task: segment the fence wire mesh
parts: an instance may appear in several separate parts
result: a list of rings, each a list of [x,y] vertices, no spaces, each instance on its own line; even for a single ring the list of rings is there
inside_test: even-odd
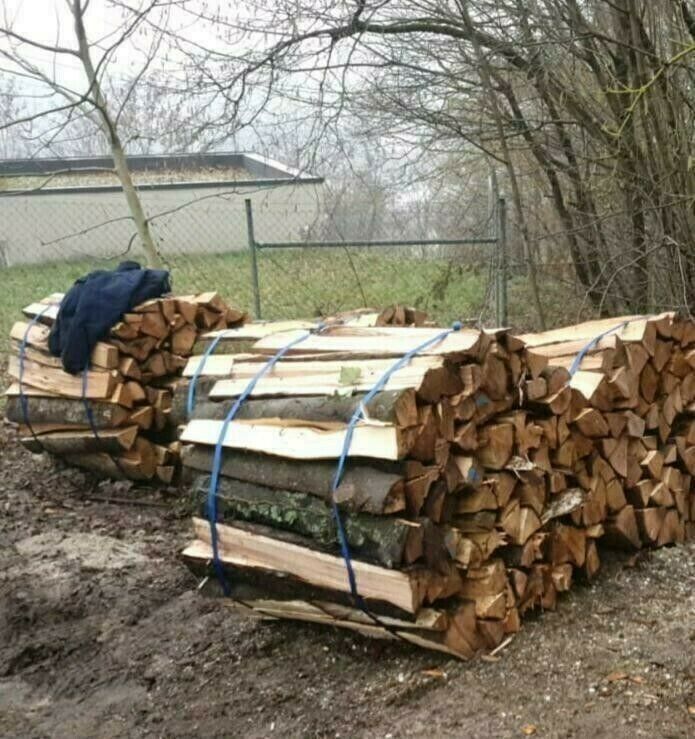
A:
[[[448,322],[455,318],[494,320],[494,293],[498,262],[494,217],[483,216],[474,228],[451,215],[443,203],[424,219],[411,202],[387,209],[373,198],[335,205],[326,203],[314,190],[286,187],[275,190],[143,192],[143,197],[154,237],[178,293],[218,290],[230,303],[254,312],[255,296],[245,199],[252,200],[258,274],[258,289],[264,318],[320,316],[359,307],[377,307],[400,301],[426,310],[436,320]],[[8,331],[24,306],[50,293],[67,290],[76,278],[94,270],[113,266],[124,258],[143,259],[121,193],[87,193],[0,197],[0,352],[9,350]],[[352,242],[386,240],[394,244],[379,247],[351,246]],[[481,239],[486,243],[445,243]]]

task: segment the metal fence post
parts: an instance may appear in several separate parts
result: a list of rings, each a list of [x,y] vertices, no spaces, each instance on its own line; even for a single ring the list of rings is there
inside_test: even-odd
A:
[[[507,289],[508,285],[507,264],[507,224],[506,201],[504,197],[499,197],[497,204],[497,222],[496,229],[498,260],[497,258],[496,303],[496,321],[498,326],[506,326],[508,322],[508,298]]]
[[[251,260],[251,270],[253,297],[255,315],[256,319],[261,319],[261,301],[258,269],[257,256],[257,247],[254,230],[252,206],[252,200],[247,198],[245,201],[245,205],[247,228],[247,237]]]

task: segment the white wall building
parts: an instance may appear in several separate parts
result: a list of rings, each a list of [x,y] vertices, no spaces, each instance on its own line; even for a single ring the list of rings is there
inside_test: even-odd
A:
[[[244,250],[248,244],[244,199],[252,199],[256,241],[301,241],[321,213],[323,179],[298,172],[275,161],[250,153],[201,154],[130,156],[130,167],[160,249],[165,257],[186,254],[219,253]],[[0,266],[81,259],[118,257],[127,253],[132,259],[140,256],[133,224],[109,157],[90,157],[84,158],[16,160],[0,160]]]

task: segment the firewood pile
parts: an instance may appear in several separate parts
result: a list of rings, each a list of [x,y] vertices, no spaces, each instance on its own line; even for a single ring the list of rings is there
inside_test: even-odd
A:
[[[210,331],[239,326],[245,321],[245,314],[227,306],[216,292],[194,295],[168,296],[148,301],[136,307],[111,329],[109,337],[94,347],[86,376],[69,374],[63,370],[60,358],[52,356],[48,350],[48,333],[57,316],[63,294],[55,294],[23,309],[26,320],[16,322],[11,329],[12,353],[7,372],[14,381],[7,391],[6,417],[18,424],[22,444],[35,453],[45,451],[61,457],[67,462],[115,479],[174,481],[178,469],[180,446],[176,428],[170,421],[173,387],[200,335]],[[39,321],[30,327],[30,320],[37,316]],[[20,362],[22,343],[25,348]]]
[[[554,609],[558,596],[578,580],[592,580],[600,569],[600,545],[631,550],[680,542],[695,533],[695,322],[668,313],[654,318],[613,318],[520,337],[503,330],[458,330],[431,344],[392,373],[381,391],[364,401],[377,380],[413,348],[438,335],[441,329],[409,326],[334,325],[297,342],[256,385],[224,432],[216,496],[218,553],[231,597],[239,606],[265,618],[288,618],[339,626],[373,636],[401,640],[466,658],[496,647],[520,626],[522,616],[535,609]],[[201,515],[194,519],[195,539],[182,554],[192,570],[211,575],[212,534],[207,515],[215,448],[231,408],[269,357],[306,333],[311,323],[248,324],[227,333],[204,362],[202,355],[214,335],[199,340],[174,394],[172,418],[185,419],[192,376],[197,376],[195,405],[181,436],[183,467]],[[330,500],[339,506],[361,603],[352,596]],[[334,494],[333,483],[348,424],[359,407],[363,415],[354,428],[342,477]]]

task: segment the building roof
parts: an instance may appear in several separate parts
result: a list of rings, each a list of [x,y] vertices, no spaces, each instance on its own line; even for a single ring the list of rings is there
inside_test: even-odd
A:
[[[216,153],[167,154],[163,155],[128,155],[128,164],[138,189],[182,189],[194,187],[247,186],[273,186],[291,182],[297,184],[323,183],[323,179],[297,170],[282,163],[255,153],[222,152]],[[99,156],[93,157],[36,158],[0,160],[0,181],[5,180],[4,192],[24,191],[31,194],[67,192],[106,191],[119,190],[111,157]],[[36,182],[40,178],[46,178],[45,182]]]

